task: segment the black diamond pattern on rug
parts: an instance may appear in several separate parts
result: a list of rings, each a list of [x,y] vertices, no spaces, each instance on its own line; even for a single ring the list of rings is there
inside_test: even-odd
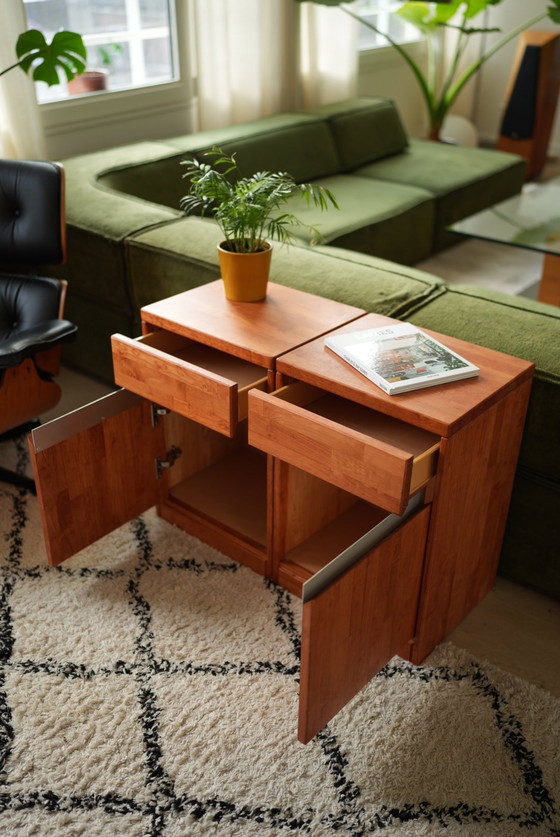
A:
[[[55,569],[47,567],[35,498],[22,490],[0,486],[0,834],[177,837],[196,835],[336,834],[437,835],[560,835],[558,796],[560,789],[560,703],[545,693],[445,644],[420,667],[395,658],[306,748],[296,741],[300,604],[292,595],[159,519],[152,510]]]

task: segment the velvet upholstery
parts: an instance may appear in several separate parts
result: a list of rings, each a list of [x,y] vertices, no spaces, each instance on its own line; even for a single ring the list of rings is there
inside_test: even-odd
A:
[[[501,573],[560,599],[560,575],[558,553],[560,442],[557,430],[560,401],[558,355],[560,320],[556,308],[474,288],[452,289],[435,277],[409,266],[450,242],[445,227],[449,222],[517,193],[523,181],[524,161],[512,155],[407,139],[393,104],[383,99],[365,97],[198,134],[112,149],[64,161],[67,173],[68,262],[59,272],[69,281],[67,312],[80,327],[79,339],[66,354],[66,361],[88,373],[112,382],[110,334],[116,332],[138,335],[140,306],[218,278],[217,246],[221,232],[212,219],[182,216],[178,202],[186,190],[180,162],[219,144],[236,153],[245,167],[293,168],[299,178],[331,186],[342,208],[325,213],[294,207],[302,219],[318,226],[328,243],[312,248],[299,227],[297,244],[288,248],[274,244],[271,280],[365,309],[403,319],[535,362],[537,367],[502,556]],[[318,137],[328,137],[322,148],[317,148]]]

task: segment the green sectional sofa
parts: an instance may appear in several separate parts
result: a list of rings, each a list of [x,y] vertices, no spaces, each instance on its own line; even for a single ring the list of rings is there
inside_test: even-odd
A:
[[[313,180],[333,188],[342,210],[316,216],[310,211],[305,220],[320,224],[326,243],[312,249],[304,238],[290,248],[276,246],[272,261],[272,281],[395,317],[535,362],[536,371],[500,569],[501,574],[560,599],[559,521],[560,507],[560,309],[472,287],[450,288],[440,279],[410,266],[449,243],[448,224],[519,191],[523,182],[524,163],[515,156],[482,149],[463,148],[407,139],[395,106],[387,100],[367,98],[268,118],[248,124],[156,142],[146,142],[65,160],[67,187],[68,263],[59,272],[69,280],[67,315],[80,326],[78,341],[67,348],[66,362],[96,377],[112,381],[110,334],[138,334],[140,306],[218,278],[218,226],[210,219],[184,216],[177,207],[186,187],[179,162],[217,145],[236,154],[245,174],[261,169],[288,170],[299,180]]]

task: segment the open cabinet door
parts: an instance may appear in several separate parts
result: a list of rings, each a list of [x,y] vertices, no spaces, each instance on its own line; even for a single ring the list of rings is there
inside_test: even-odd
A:
[[[84,407],[40,427],[30,433],[30,448],[49,563],[54,566],[154,505],[158,501],[159,483],[155,459],[163,456],[164,446],[163,427],[153,425],[151,403],[125,390],[119,390]]]
[[[403,654],[414,637],[417,605],[421,580],[429,515],[429,505],[420,510],[315,597],[304,603],[303,610],[298,738],[303,743],[310,741],[369,681],[395,654]]]

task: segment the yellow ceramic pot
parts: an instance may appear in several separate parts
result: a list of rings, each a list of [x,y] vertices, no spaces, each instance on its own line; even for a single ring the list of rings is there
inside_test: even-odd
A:
[[[222,281],[224,285],[225,295],[228,300],[242,302],[255,302],[264,299],[266,295],[272,252],[272,246],[267,242],[263,242],[263,250],[252,253],[237,253],[226,249],[228,243],[224,241],[217,247]]]

